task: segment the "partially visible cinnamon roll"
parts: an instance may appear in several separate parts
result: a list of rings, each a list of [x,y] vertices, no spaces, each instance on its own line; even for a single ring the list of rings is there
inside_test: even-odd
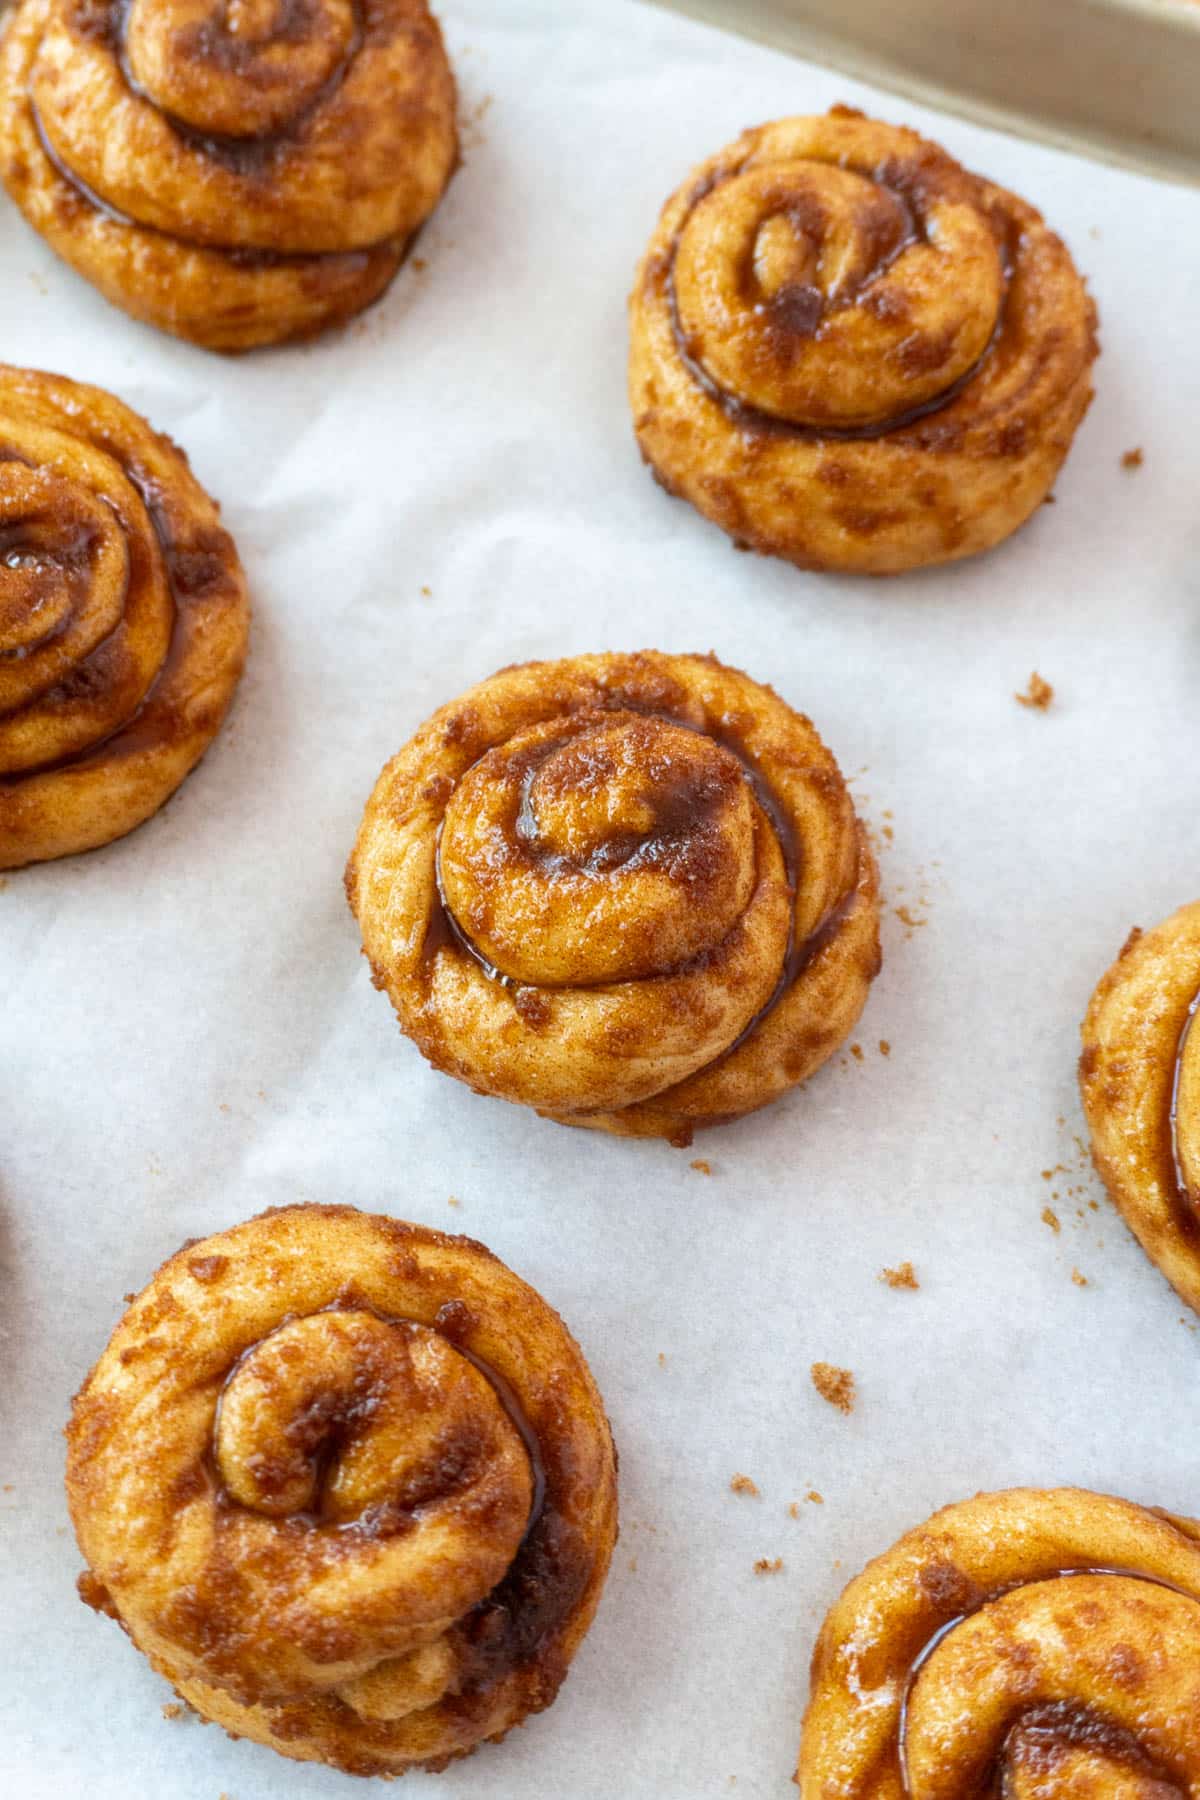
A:
[[[1095,1164],[1118,1208],[1148,1254],[1188,1304],[1200,1312],[1200,1033],[1192,1030],[1200,998],[1200,904],[1185,905],[1152,931],[1134,930],[1092,997],[1082,1028],[1083,1050],[1078,1071]]]
[[[710,657],[642,653],[527,664],[502,671],[436,713],[384,770],[368,804],[347,872],[347,891],[378,986],[387,990],[404,1029],[433,1064],[483,1092],[535,1107],[560,1122],[687,1144],[694,1129],[735,1118],[772,1100],[819,1068],[854,1026],[880,964],[876,866],[837,765],[810,723],[767,688]]]
[[[106,845],[135,828],[157,811],[199,761],[221,725],[244,665],[249,615],[244,578],[232,540],[220,524],[217,507],[195,480],[181,451],[113,396],[64,378],[0,365],[0,870]]]
[[[1048,493],[1091,397],[1091,364],[1097,352],[1095,311],[1065,247],[1025,201],[962,169],[946,152],[912,132],[837,106],[826,116],[789,119],[752,130],[695,169],[665,207],[639,271],[631,301],[630,396],[639,445],[658,480],[748,547],[805,567],[883,574],[968,556],[997,544],[1025,521]]]
[[[87,1602],[116,1618],[152,1663],[202,1716],[298,1760],[321,1761],[360,1775],[397,1775],[414,1766],[440,1767],[551,1704],[595,1612],[616,1536],[616,1460],[602,1403],[578,1346],[551,1307],[478,1243],[339,1206],[285,1207],[181,1249],[132,1303],[76,1399],[68,1432],[67,1498],[88,1571],[79,1584]]]
[[[456,89],[439,31],[423,0],[17,0],[3,27],[0,51],[0,178],[27,218],[56,251],[114,303],[141,320],[208,348],[233,351],[314,334],[361,311],[384,291],[451,177],[457,158]]]
[[[1200,1523],[1081,1490],[1012,1490],[949,1506],[906,1536],[852,1581],[825,1621],[815,1652],[797,1778],[804,1800],[970,1800],[993,1793],[1034,1800],[1191,1800],[1200,1790]]]

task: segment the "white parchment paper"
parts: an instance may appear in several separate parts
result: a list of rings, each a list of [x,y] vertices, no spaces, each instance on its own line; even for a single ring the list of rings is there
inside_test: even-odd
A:
[[[359,1793],[352,1780],[160,1714],[169,1692],[114,1626],[81,1607],[61,1485],[60,1425],[131,1291],[179,1244],[275,1203],[334,1198],[481,1237],[560,1308],[584,1346],[609,1405],[621,1453],[623,1533],[599,1619],[554,1710],[440,1777],[409,1777],[414,1794],[619,1800],[788,1796],[815,1629],[848,1575],[939,1504],[989,1486],[1075,1482],[1200,1512],[1196,1326],[1110,1210],[1083,1158],[1074,1069],[1087,994],[1135,921],[1148,925],[1200,890],[1194,777],[1200,553],[1196,420],[1200,412],[1200,196],[995,135],[622,0],[444,0],[441,9],[463,90],[467,163],[392,293],[347,333],[309,347],[227,362],[153,334],[107,306],[0,205],[0,354],[108,385],[185,445],[240,544],[256,604],[251,663],[230,724],[195,776],[147,827],[103,852],[10,876],[0,894],[0,1636],[0,1791],[27,1800],[264,1800]],[[434,707],[510,660],[640,646],[714,649],[813,715],[879,837],[887,895],[886,962],[855,1041],[801,1093],[684,1151],[569,1131],[471,1093],[427,1068],[370,985],[339,882],[361,809],[381,764]],[[625,296],[660,203],[692,164],[751,123],[843,99],[926,129],[966,163],[1030,197],[1067,238],[1100,303],[1098,397],[1049,507],[1001,551],[969,565],[888,582],[822,578],[745,555],[651,481],[635,454],[624,394]],[[817,1358],[853,1369],[861,1397],[849,1419],[816,1397],[808,1373]],[[1014,703],[1034,668],[1057,689],[1046,715]],[[921,1291],[890,1291],[876,1276],[910,1258]],[[749,1474],[761,1497],[731,1494],[733,1474]]]

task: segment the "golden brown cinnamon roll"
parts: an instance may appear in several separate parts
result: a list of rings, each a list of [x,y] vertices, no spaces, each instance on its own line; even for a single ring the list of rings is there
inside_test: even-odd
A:
[[[803,1800],[962,1800],[996,1792],[1029,1800],[1189,1800],[1200,1791],[1200,1524],[1082,1490],[1011,1490],[948,1507],[907,1535],[852,1582],[829,1614],[816,1647],[797,1778]]]
[[[230,351],[311,335],[362,310],[380,295],[398,270],[413,235],[436,206],[457,159],[455,87],[439,29],[423,0],[18,0],[5,24],[0,57],[0,174],[11,196],[53,249],[117,305],[141,320],[209,348]]]
[[[478,1243],[339,1206],[284,1207],[180,1250],[132,1303],[76,1400],[68,1433],[67,1498],[88,1571],[79,1584],[85,1600],[116,1618],[153,1664],[202,1716],[299,1760],[324,1761],[356,1774],[397,1774],[414,1765],[440,1766],[551,1704],[598,1604],[616,1534],[616,1460],[602,1403],[579,1348],[551,1307]]]
[[[0,365],[0,870],[103,846],[137,827],[160,807],[198,762],[220,726],[245,662],[248,610],[244,579],[232,540],[220,525],[217,507],[198,485],[179,449],[111,395],[64,378]]]
[[[837,766],[810,723],[766,688],[710,657],[600,654],[506,669],[436,713],[384,770],[369,802],[347,872],[347,891],[378,986],[389,992],[403,1028],[432,1063],[482,1092],[532,1106],[564,1123],[688,1143],[693,1129],[746,1114],[808,1077],[850,1032],[880,965],[876,867]]]
[[[1132,931],[1116,962],[1097,986],[1083,1024],[1080,1083],[1095,1164],[1113,1199],[1143,1247],[1187,1303],[1200,1312],[1200,1034],[1191,1030],[1200,997],[1200,904],[1185,905],[1152,931]]]
[[[1095,311],[1065,247],[1026,202],[963,170],[947,153],[911,132],[836,106],[827,116],[786,120],[751,131],[697,168],[667,203],[640,269],[631,301],[630,399],[640,448],[661,483],[725,529],[741,545],[813,568],[886,574],[987,550],[1015,530],[1046,496],[1091,397],[1090,366],[1097,352]]]

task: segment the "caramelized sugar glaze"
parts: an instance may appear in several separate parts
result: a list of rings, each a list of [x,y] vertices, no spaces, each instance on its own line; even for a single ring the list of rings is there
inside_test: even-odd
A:
[[[80,1589],[90,1604],[115,1616],[153,1663],[203,1716],[302,1760],[322,1760],[359,1774],[399,1773],[416,1764],[439,1766],[551,1703],[597,1606],[616,1533],[615,1456],[602,1404],[578,1347],[552,1309],[478,1244],[343,1207],[285,1207],[177,1253],[134,1301],[77,1398],[69,1431],[68,1498],[88,1573]]]
[[[639,445],[659,480],[729,532],[739,544],[811,567],[885,573],[974,554],[1014,531],[1046,495],[1091,396],[1090,365],[1096,353],[1095,312],[1065,248],[1030,205],[960,168],[945,152],[910,132],[838,107],[825,117],[792,119],[753,130],[696,170],[666,205],[638,275],[631,301],[630,393]]]
[[[245,660],[249,607],[235,547],[179,449],[111,395],[65,378],[0,366],[0,870],[97,847],[132,830],[157,810],[199,760],[220,726]]]
[[[753,1111],[814,1072],[851,1030],[879,967],[877,870],[838,768],[810,723],[767,689],[713,659],[648,653],[529,664],[502,671],[435,715],[384,771],[369,802],[346,876],[376,984],[388,991],[404,1028],[433,1064],[483,1092],[533,1106],[561,1122],[688,1143],[693,1130]]]
[[[1083,1024],[1080,1082],[1095,1164],[1117,1206],[1149,1255],[1188,1304],[1200,1312],[1200,1037],[1193,1028],[1200,995],[1200,903],[1191,903],[1150,931],[1132,931],[1118,958],[1096,988]]]
[[[1012,1490],[948,1507],[905,1537],[850,1584],[827,1618],[816,1648],[797,1779],[806,1800],[981,1800],[988,1796],[1074,1796],[1085,1800],[1194,1800],[1200,1786],[1200,1524],[1081,1490]]]
[[[393,278],[416,231],[436,206],[458,158],[454,84],[438,27],[423,0],[17,0],[3,28],[0,50],[0,174],[13,199],[55,250],[117,305],[152,324],[210,348],[231,351],[313,334],[369,305]]]

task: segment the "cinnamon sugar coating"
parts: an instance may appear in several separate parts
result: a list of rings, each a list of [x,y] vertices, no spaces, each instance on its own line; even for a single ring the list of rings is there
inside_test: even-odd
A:
[[[1083,1490],[1019,1490],[984,1495],[944,1509],[866,1567],[830,1610],[816,1647],[796,1780],[806,1800],[853,1793],[860,1800],[962,1800],[988,1792],[1090,1796],[1096,1800],[1158,1800],[1195,1793],[1200,1778],[1200,1523]]]
[[[347,872],[347,891],[377,983],[389,993],[403,1027],[433,1064],[486,1093],[535,1107],[561,1122],[688,1143],[692,1132],[762,1106],[819,1068],[855,1024],[879,964],[876,868],[838,768],[810,723],[766,688],[711,658],[644,653],[527,664],[503,671],[439,711],[385,769],[368,804]]]
[[[384,291],[451,177],[458,155],[455,86],[438,27],[423,0],[252,0],[230,7],[216,0],[17,0],[4,24],[0,55],[0,178],[27,218],[58,254],[115,304],[142,320],[211,349],[231,351],[312,335],[361,311]]]
[[[1131,932],[1117,959],[1095,989],[1083,1025],[1079,1079],[1095,1164],[1115,1203],[1146,1252],[1188,1304],[1200,1312],[1200,1034],[1191,1029],[1200,991],[1200,904],[1185,905],[1152,930]]]
[[[616,1536],[616,1460],[602,1403],[580,1351],[556,1313],[480,1244],[339,1205],[281,1208],[178,1252],[133,1302],[76,1399],[68,1432],[68,1503],[88,1570],[80,1589],[89,1604],[113,1616],[185,1700],[206,1718],[299,1760],[324,1761],[355,1774],[397,1774],[414,1765],[440,1767],[551,1704],[595,1612]]]
[[[190,773],[216,735],[243,670],[249,613],[244,576],[232,541],[180,450],[109,393],[61,377],[0,365],[0,870],[106,845],[147,820]]]
[[[747,547],[812,568],[883,574],[964,557],[996,545],[1025,521],[1047,495],[1090,399],[1097,317],[1068,252],[1032,206],[964,169],[916,133],[837,106],[826,116],[790,119],[756,128],[696,168],[666,204],[637,275],[631,301],[630,399],[639,446],[659,481]]]

